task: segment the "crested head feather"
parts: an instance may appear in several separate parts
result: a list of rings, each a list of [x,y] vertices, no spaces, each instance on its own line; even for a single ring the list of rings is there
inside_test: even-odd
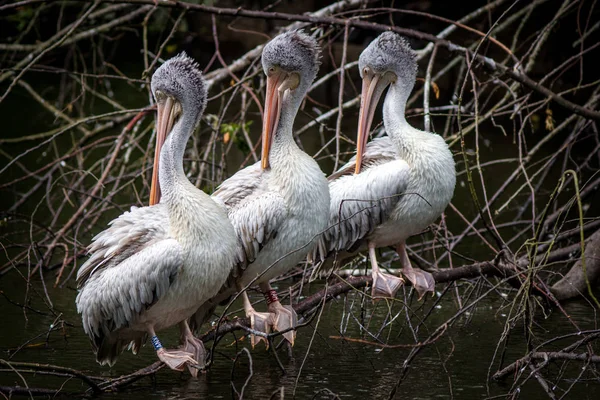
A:
[[[362,75],[363,69],[367,66],[379,73],[390,71],[395,73],[401,81],[414,83],[418,69],[417,58],[417,54],[410,45],[407,39],[394,32],[388,31],[381,34],[374,40],[369,45],[361,54],[359,60],[359,67]]]
[[[263,69],[267,70],[271,65],[276,65],[289,72],[299,72],[312,74],[316,75],[320,62],[320,48],[315,38],[300,30],[295,30],[278,35],[265,45],[262,56]]]
[[[177,56],[171,58],[161,65],[155,72],[152,77],[151,86],[156,99],[156,91],[160,91],[175,98],[183,104],[190,104],[197,108],[202,112],[206,106],[207,98],[207,85],[198,63],[184,52],[180,52]]]

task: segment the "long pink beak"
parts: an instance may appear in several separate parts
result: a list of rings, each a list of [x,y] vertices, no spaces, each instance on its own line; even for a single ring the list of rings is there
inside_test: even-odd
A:
[[[280,72],[272,75],[267,78],[267,83],[263,122],[262,139],[262,144],[261,165],[263,170],[269,168],[269,156],[274,134],[278,126],[282,106],[280,97],[279,88],[281,82],[285,80],[287,74]]]
[[[379,74],[374,74],[372,77],[367,75],[363,77],[361,97],[361,102],[359,114],[359,121],[357,137],[357,148],[355,174],[360,173],[364,151],[368,140],[370,130],[377,105],[382,94],[389,83],[386,79],[382,79]]]
[[[159,181],[159,170],[160,156],[163,145],[168,135],[171,131],[173,127],[175,117],[174,114],[174,99],[167,97],[165,101],[158,104],[157,109],[157,129],[156,144],[153,167],[150,195],[150,206],[159,203],[161,195]]]

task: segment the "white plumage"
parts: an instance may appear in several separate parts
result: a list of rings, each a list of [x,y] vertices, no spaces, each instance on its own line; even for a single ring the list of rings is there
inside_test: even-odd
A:
[[[404,160],[398,159],[396,152],[387,156],[380,156],[377,140],[372,142],[376,146],[368,146],[363,161],[369,164],[360,174],[354,174],[355,166],[355,157],[329,178],[330,195],[331,195],[329,228],[322,236],[320,243],[322,255],[341,249],[348,250],[358,245],[378,226],[387,221],[407,188],[410,172],[410,168]],[[385,149],[389,154],[389,143]]]
[[[329,213],[329,191],[327,181],[315,160],[302,151],[294,141],[292,133],[293,122],[301,102],[315,77],[318,67],[319,50],[315,40],[302,32],[294,31],[277,36],[265,46],[263,53],[263,67],[267,77],[267,91],[263,132],[263,152],[261,161],[240,171],[223,183],[211,197],[224,205],[240,241],[240,261],[218,296],[199,309],[196,315],[196,322],[201,325],[217,304],[245,287],[254,280],[266,297],[273,301],[269,280],[289,270],[299,263],[312,249],[319,233],[325,229]],[[278,300],[270,302],[268,314],[255,312],[244,292],[245,311],[254,329],[268,332],[271,327],[279,331],[296,325],[296,316],[291,308],[282,306]],[[289,332],[283,335],[293,344],[294,332]],[[257,340],[252,336],[252,345]]]
[[[153,76],[152,86],[158,105],[157,152],[160,156],[159,179],[163,195],[160,203],[150,207],[133,208],[111,222],[109,228],[97,235],[88,249],[91,256],[78,272],[77,279],[80,290],[76,300],[78,312],[82,314],[84,330],[90,337],[99,363],[113,365],[119,355],[128,345],[136,353],[149,334],[157,344],[156,332],[180,322],[185,343],[184,350],[166,350],[155,343],[158,357],[173,369],[180,370],[187,364],[192,374],[197,375],[195,365],[204,363],[202,342],[192,336],[186,321],[202,303],[214,296],[227,277],[236,260],[237,238],[224,208],[190,183],[184,175],[182,162],[186,143],[198,122],[206,104],[205,84],[196,64],[186,54],[168,60]],[[152,199],[159,197],[153,181]]]
[[[260,162],[245,168],[223,183],[212,196],[217,201],[222,201],[241,242],[245,259],[234,272],[237,276],[237,283],[244,286],[259,275],[264,274],[255,282],[260,284],[282,274],[300,262],[311,249],[318,233],[326,227],[329,199],[327,181],[315,161],[294,144],[289,144],[296,147],[297,151],[277,159],[278,148],[274,146],[271,158],[271,169],[266,171],[261,170]],[[241,192],[247,193],[243,198],[237,194]],[[277,259],[287,256],[275,264]]]
[[[406,41],[394,33],[386,32],[373,41],[361,54],[359,62],[363,84],[357,155],[338,171],[329,177],[331,198],[329,230],[321,237],[314,259],[321,264],[334,253],[341,253],[339,259],[343,260],[365,247],[369,249],[374,279],[373,296],[394,296],[402,281],[398,278],[379,272],[374,248],[396,245],[406,274],[421,296],[426,291],[432,291],[434,282],[430,274],[411,267],[404,245],[406,238],[422,231],[439,217],[452,198],[456,179],[454,162],[450,151],[443,138],[433,133],[421,131],[409,125],[404,116],[405,105],[416,78],[416,56]],[[388,136],[376,139],[366,144],[369,129],[378,100],[388,84],[389,88],[385,99],[383,113],[384,126]],[[360,164],[359,173],[355,173],[357,160]],[[320,269],[331,267],[330,263]]]

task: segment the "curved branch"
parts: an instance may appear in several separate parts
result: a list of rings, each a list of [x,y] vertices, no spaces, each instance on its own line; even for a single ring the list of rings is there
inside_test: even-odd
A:
[[[472,279],[481,276],[495,276],[503,278],[508,278],[515,275],[516,271],[498,258],[492,262],[483,262],[456,268],[440,270],[431,272],[437,284],[455,281],[461,279]],[[329,301],[339,296],[352,290],[360,289],[372,284],[372,277],[369,275],[365,276],[351,276],[337,283],[330,285],[306,298],[302,301],[291,306],[299,314],[305,314],[315,308],[323,301]],[[249,319],[244,317],[221,323],[216,331],[214,329],[204,334],[201,338],[205,343],[215,338],[236,330],[247,330],[251,327]],[[279,336],[280,332],[269,334],[272,336]],[[405,285],[410,285],[410,282],[406,282]]]
[[[584,361],[595,363],[600,363],[600,356],[588,354],[589,353],[568,353],[560,351],[561,352],[534,352],[518,360],[501,370],[495,373],[492,377],[495,380],[501,380],[530,362],[534,359],[551,360],[561,360]]]
[[[80,379],[89,385],[90,389],[95,393],[101,393],[102,391],[94,381],[88,376],[84,374],[79,371],[69,368],[52,365],[44,364],[33,363],[23,362],[11,362],[1,359],[0,358],[0,363],[8,366],[12,368],[28,368],[39,371],[44,371],[60,373],[64,374],[65,373],[71,376],[76,377]]]

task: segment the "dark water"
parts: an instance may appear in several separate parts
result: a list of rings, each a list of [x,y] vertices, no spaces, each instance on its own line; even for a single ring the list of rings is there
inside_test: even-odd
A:
[[[377,332],[388,310],[384,302],[374,307],[368,299],[360,310],[362,295],[357,292],[330,302],[325,306],[317,327],[317,319],[299,331],[291,359],[284,348],[277,352],[287,372],[282,374],[273,355],[260,344],[251,352],[253,373],[244,392],[244,399],[267,399],[276,391],[283,390],[285,398],[330,398],[327,393],[335,393],[341,398],[386,398],[397,381],[404,361],[411,348],[382,348],[368,344],[338,340],[330,337],[343,335],[354,339],[375,340],[361,331],[358,323],[367,324],[371,332]],[[506,393],[512,383],[510,377],[504,385],[487,379],[497,368],[498,363],[490,364],[505,326],[511,293],[493,293],[461,316],[443,337],[417,355],[398,391],[397,399],[428,399],[437,398],[482,399]],[[71,289],[49,289],[49,293],[54,302],[55,309],[69,325],[48,333],[57,317],[48,313],[38,294],[33,294],[31,308],[45,312],[41,314],[29,310],[25,319],[22,308],[9,303],[5,298],[0,300],[3,324],[0,334],[1,357],[7,360],[45,363],[79,369],[89,375],[111,377],[131,373],[156,361],[152,347],[147,345],[137,356],[125,352],[112,369],[97,364],[74,308],[75,291]],[[219,344],[212,369],[198,378],[164,369],[157,373],[155,379],[145,378],[120,392],[103,397],[140,399],[155,398],[183,399],[190,398],[232,398],[232,381],[239,392],[250,374],[246,355],[241,357],[232,376],[232,361],[236,353],[233,335],[228,335]],[[572,323],[557,310],[537,319],[538,325],[534,329],[534,342],[559,335],[577,332]],[[420,342],[458,310],[449,292],[433,309],[419,333]],[[414,345],[401,304],[392,306],[392,313],[401,312],[396,322],[383,332],[381,338],[391,345]],[[67,392],[85,391],[86,385],[74,379],[24,374],[29,386],[60,388]],[[595,316],[591,307],[583,302],[571,302],[564,309],[581,329],[595,329]],[[521,327],[513,329],[505,359],[509,363],[523,356],[526,348]],[[568,399],[597,399],[600,394],[598,383],[580,383],[570,392]],[[414,325],[434,304],[433,298],[420,302],[413,301],[408,305],[415,313],[411,321]],[[2,288],[4,295],[16,303],[23,298],[24,286],[19,284],[20,278],[13,276],[14,285]],[[533,379],[521,389],[521,399],[547,399]],[[0,385],[23,385],[22,379],[5,368],[0,375]],[[173,346],[178,342],[177,332],[175,328],[160,334],[163,344]],[[575,377],[581,364],[575,363],[566,369],[565,379]],[[322,286],[322,282],[315,282],[305,289],[306,293],[313,292]],[[39,281],[29,289],[43,295],[43,289]],[[237,350],[249,345],[247,340],[237,343]],[[14,354],[15,350],[29,340],[30,344]],[[569,382],[561,381],[558,386],[567,387]],[[560,346],[575,340],[555,344]]]
[[[434,299],[409,302],[411,323],[416,325],[423,316],[428,315],[415,340],[407,325],[406,314],[400,302],[393,305],[391,315],[400,313],[392,325],[383,330],[379,338],[395,348],[387,348],[333,338],[340,336],[372,342],[376,340],[360,328],[360,324],[367,324],[370,332],[377,332],[388,314],[385,303],[373,304],[355,292],[326,304],[317,326],[317,319],[299,331],[291,358],[283,348],[278,353],[286,373],[282,373],[273,355],[260,344],[252,351],[252,375],[244,392],[246,399],[264,399],[283,389],[285,398],[318,399],[332,398],[331,393],[350,399],[386,398],[399,380],[404,362],[416,341],[423,341],[438,327],[457,313],[459,308],[453,293],[446,293],[434,308]],[[75,287],[53,288],[54,275],[46,271],[47,289],[57,315],[50,313],[44,301],[44,286],[37,276],[28,288],[23,278],[14,270],[0,279],[0,358],[9,361],[34,362],[74,368],[93,376],[114,377],[131,373],[156,361],[155,352],[148,345],[136,356],[126,352],[112,369],[97,364],[75,308]],[[498,345],[506,328],[513,292],[500,291],[492,293],[461,316],[439,340],[423,349],[412,362],[395,398],[400,399],[468,399],[503,398],[514,383],[510,377],[503,383],[492,382],[489,377],[499,369],[499,361],[503,348]],[[248,359],[244,354],[232,372],[235,355],[243,346],[250,347],[247,340],[234,344],[234,336],[228,335],[219,344],[212,369],[197,379],[165,369],[158,372],[154,379],[145,378],[117,393],[101,396],[107,398],[152,399],[233,398],[232,383],[239,392],[250,375]],[[563,305],[569,318],[557,310],[545,312],[536,307],[532,338],[534,345],[546,339],[583,330],[597,328],[595,310],[583,300]],[[7,133],[14,137],[47,130],[52,121],[44,110],[16,88],[15,99],[4,104],[0,114],[8,124]],[[59,388],[68,393],[82,393],[88,386],[76,379],[24,374],[22,378],[8,368],[0,365],[0,386],[24,386],[23,378],[30,387]],[[525,355],[528,351],[522,318],[512,327],[502,367]],[[490,144],[482,148],[482,160],[515,156],[515,144],[501,135],[490,133],[486,139]],[[453,204],[470,219],[476,214],[465,183],[465,174],[458,177]],[[566,399],[600,399],[600,384],[591,380],[573,386]],[[499,165],[485,171],[488,194],[497,189],[515,166]],[[456,250],[478,260],[491,259],[490,253],[480,241],[465,239]],[[115,90],[119,99],[130,99],[124,104],[135,108],[148,104],[143,94],[123,85]],[[549,398],[532,378],[519,390],[519,398],[536,400]],[[553,382],[566,389],[581,370],[582,363],[574,362],[565,367],[561,380]],[[314,154],[320,145],[316,131],[302,135],[301,140],[309,154]],[[356,127],[357,111],[346,111],[342,131],[352,138]],[[175,346],[178,341],[177,327],[159,334],[165,347]],[[461,232],[465,224],[452,212],[448,212],[446,221],[451,232]],[[41,165],[55,155],[33,153],[23,161],[30,165]],[[297,127],[311,120],[310,111],[299,113]],[[305,288],[305,295],[323,288],[323,282],[315,282]],[[26,107],[31,117],[21,121],[11,117]],[[555,364],[548,369],[548,378],[556,376],[564,364]],[[577,339],[572,337],[555,343],[557,349],[563,347]],[[324,171],[330,172],[333,166],[331,160],[320,162]],[[7,195],[0,203],[9,205],[16,200]],[[330,89],[331,101],[337,101],[337,88]],[[461,155],[456,155],[458,170],[464,169]],[[6,146],[8,151],[16,154],[24,148]],[[28,311],[10,302],[22,304],[28,298]],[[422,122],[419,115],[410,121],[418,127]],[[31,85],[42,87],[46,83],[30,80]],[[209,111],[217,112],[218,104],[209,105]],[[482,132],[494,132],[491,127],[482,126]],[[261,126],[257,117],[252,131]],[[37,200],[23,207],[35,207]],[[131,76],[139,76],[139,72],[127,72]],[[312,96],[321,100],[323,92]],[[98,223],[98,231],[104,227],[104,223]],[[474,146],[469,137],[467,147]],[[103,112],[96,109],[89,115]],[[444,126],[441,118],[437,126]]]

